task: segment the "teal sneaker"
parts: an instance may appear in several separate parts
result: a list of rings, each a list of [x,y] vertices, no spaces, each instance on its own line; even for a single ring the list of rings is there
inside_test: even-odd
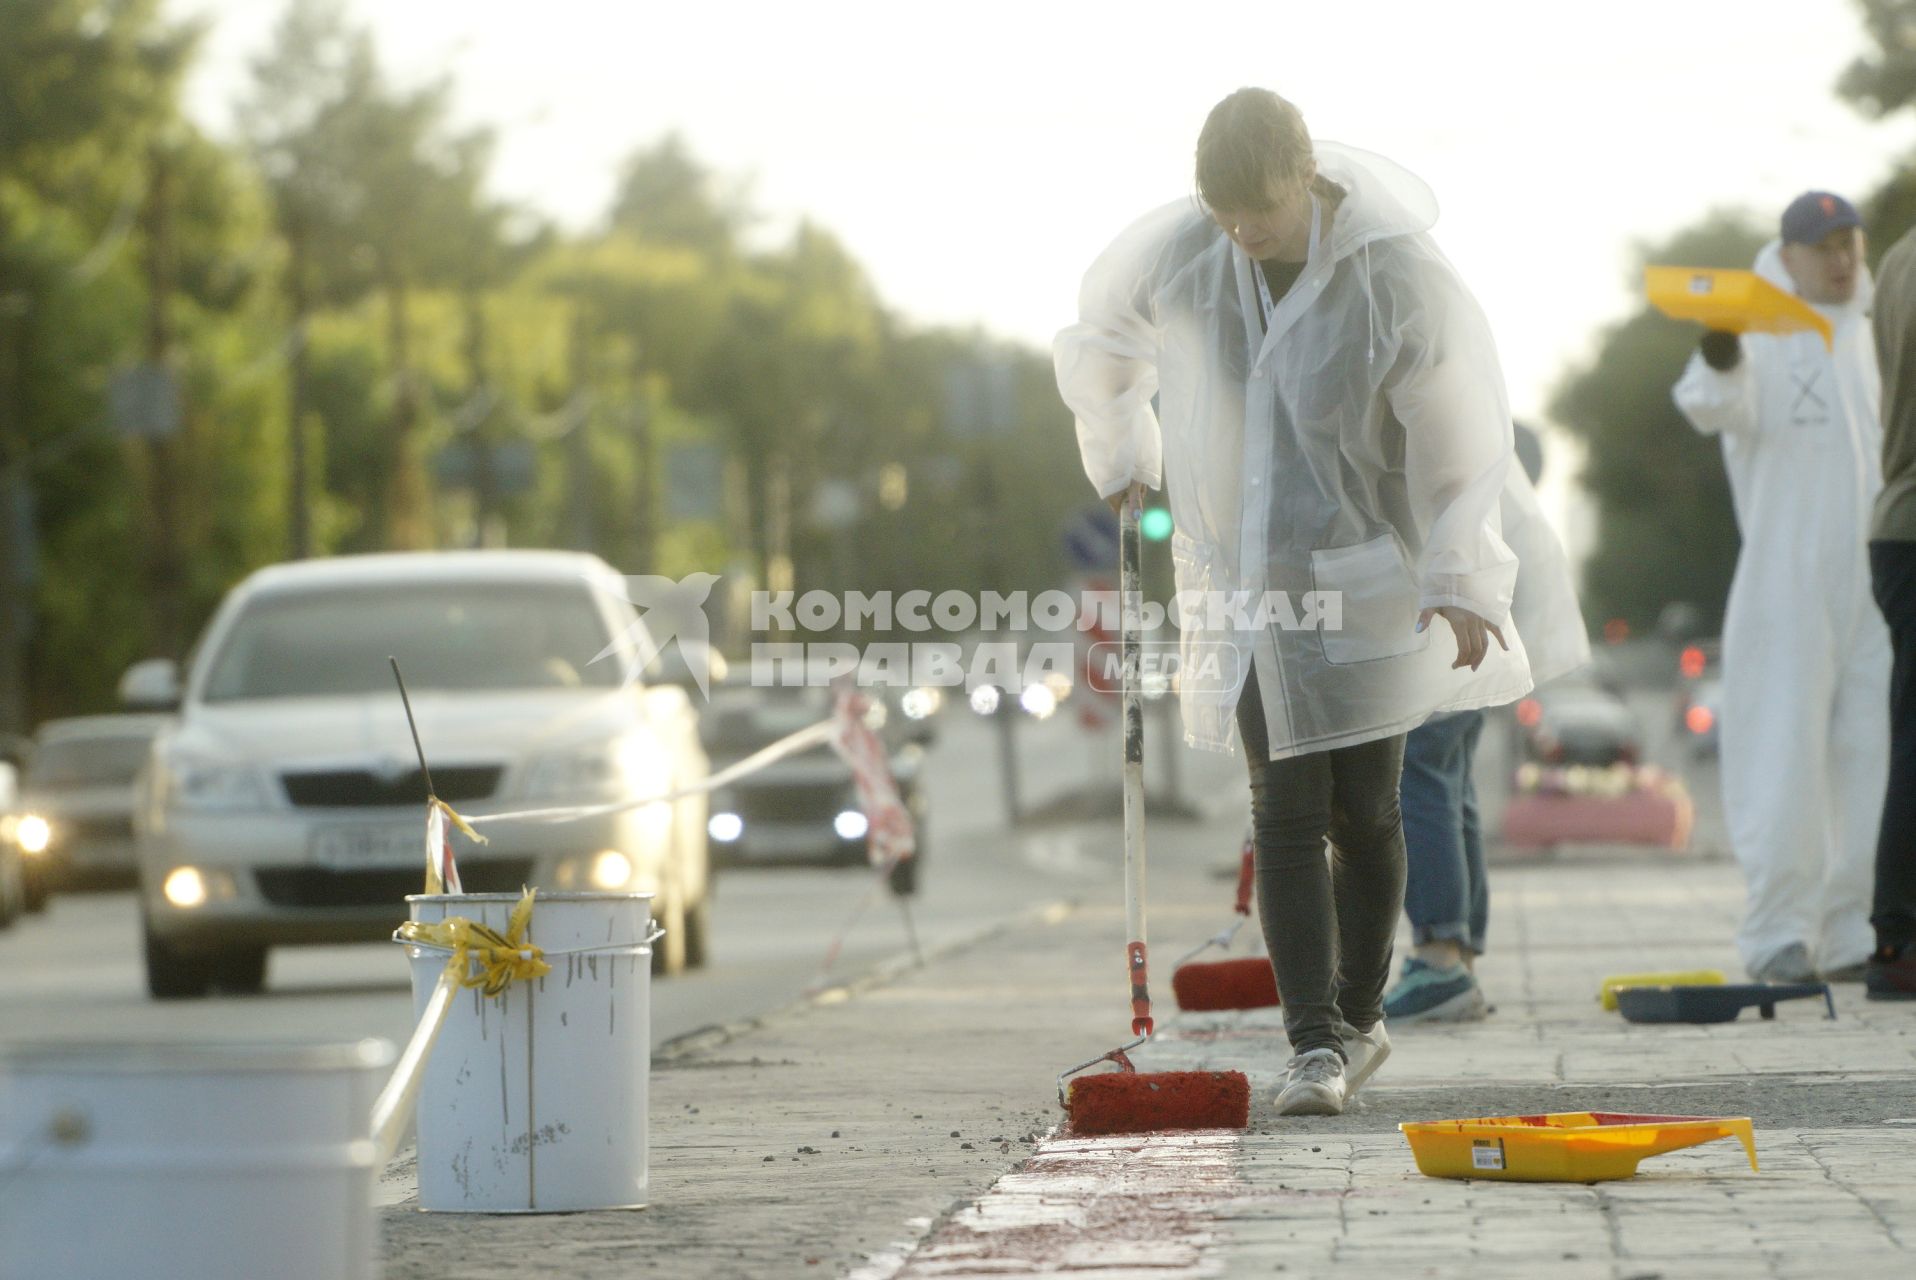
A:
[[[1400,981],[1385,995],[1384,1010],[1387,1021],[1394,1023],[1432,1022],[1461,1022],[1481,1020],[1488,1016],[1488,1005],[1473,975],[1465,966],[1437,967],[1413,956],[1406,959]]]

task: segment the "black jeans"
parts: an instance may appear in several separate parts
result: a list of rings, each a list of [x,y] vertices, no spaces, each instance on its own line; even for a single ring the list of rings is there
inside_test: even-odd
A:
[[[1890,704],[1891,735],[1889,780],[1882,816],[1876,861],[1872,918],[1879,946],[1898,947],[1916,942],[1916,541],[1875,541],[1869,545],[1873,592],[1889,627],[1893,652]]]
[[[1404,903],[1406,860],[1399,796],[1405,735],[1273,761],[1255,673],[1247,680],[1236,717],[1250,773],[1260,923],[1274,967],[1286,1029],[1294,1053],[1339,1046],[1339,1022],[1366,1031],[1380,1021],[1397,920]],[[1324,853],[1327,836],[1333,848],[1329,860]]]

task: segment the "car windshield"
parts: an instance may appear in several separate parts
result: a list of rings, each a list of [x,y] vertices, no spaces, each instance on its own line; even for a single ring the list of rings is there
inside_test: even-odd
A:
[[[392,693],[394,688],[388,656],[397,657],[409,689],[457,691],[619,686],[626,674],[615,657],[593,661],[612,639],[586,585],[523,582],[438,584],[410,582],[269,594],[247,605],[211,663],[202,696],[207,702]]]
[[[791,687],[722,686],[714,690],[711,707],[704,721],[707,750],[725,754],[745,754],[831,716],[834,698],[829,688]]]
[[[145,737],[102,737],[44,742],[37,747],[28,770],[28,785],[38,790],[98,786],[131,785],[147,756],[151,739]]]

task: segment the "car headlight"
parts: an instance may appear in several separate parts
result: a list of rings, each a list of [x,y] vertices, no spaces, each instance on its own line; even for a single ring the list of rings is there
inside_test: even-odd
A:
[[[623,890],[632,880],[635,868],[631,859],[622,852],[615,850],[603,850],[592,859],[589,878],[594,888],[604,892]]]
[[[1056,710],[1058,705],[1058,697],[1051,687],[1043,683],[1036,683],[1026,687],[1021,693],[1019,701],[1021,707],[1034,718],[1040,720],[1048,719]]]
[[[187,758],[176,758],[169,763],[167,773],[172,803],[183,809],[209,811],[230,811],[263,809],[269,804],[265,782],[259,771],[249,765]]]
[[[639,862],[627,853],[614,849],[604,849],[595,853],[566,858],[557,867],[554,878],[555,888],[566,891],[631,892],[656,893],[658,888],[656,871],[648,864]]]
[[[213,901],[229,900],[236,896],[237,887],[233,875],[224,869],[209,869],[186,865],[172,868],[162,880],[162,895],[171,906],[183,910],[192,910]]]
[[[907,718],[913,720],[924,720],[936,714],[943,705],[943,693],[935,686],[920,686],[907,691],[900,700],[901,709]]]
[[[529,766],[524,792],[532,799],[588,802],[625,799],[666,792],[670,774],[663,760],[658,758],[647,739],[636,738],[537,756]]]
[[[44,853],[52,843],[52,829],[50,823],[40,815],[28,814],[20,817],[13,828],[13,838],[24,854],[39,855]]]

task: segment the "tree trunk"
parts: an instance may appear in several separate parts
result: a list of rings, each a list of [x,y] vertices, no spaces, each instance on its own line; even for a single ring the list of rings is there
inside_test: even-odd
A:
[[[309,350],[311,307],[308,291],[306,232],[297,222],[289,227],[289,269],[288,290],[292,316],[292,349],[289,363],[288,410],[288,515],[289,555],[293,560],[308,558],[312,553],[312,534],[309,495],[307,417],[311,400]]]
[[[186,648],[184,605],[185,573],[178,516],[179,440],[155,433],[147,437],[147,465],[153,526],[148,545],[150,649],[159,655],[177,660]],[[170,311],[174,286],[171,229],[171,164],[162,143],[152,148],[146,223],[147,325],[145,356],[150,366],[170,371],[174,335]]]
[[[384,290],[387,299],[389,359],[395,384],[390,449],[392,468],[386,487],[385,533],[388,548],[395,550],[424,550],[432,545],[429,494],[417,440],[419,401],[416,380],[410,358],[411,336],[409,287],[399,272],[388,270]]]
[[[575,312],[571,343],[572,389],[570,405],[572,420],[567,436],[567,518],[568,540],[574,550],[594,552],[596,539],[591,502],[591,463],[589,421],[590,417],[592,365],[591,354],[591,326],[585,309],[582,305]]]

